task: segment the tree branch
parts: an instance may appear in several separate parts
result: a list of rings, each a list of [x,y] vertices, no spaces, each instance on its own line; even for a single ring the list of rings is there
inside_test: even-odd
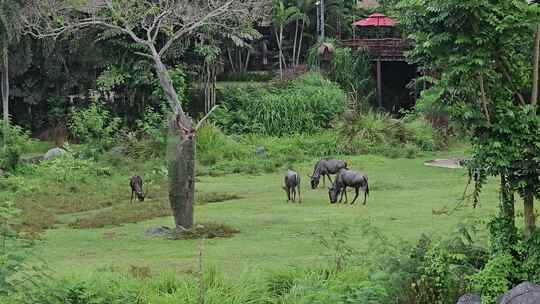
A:
[[[538,100],[538,92],[539,70],[539,62],[540,40],[540,24],[537,24],[535,34],[535,39],[533,51],[533,72],[531,100],[530,102],[533,107],[536,108]]]
[[[481,96],[481,102],[485,117],[487,121],[488,125],[491,125],[490,115],[487,106],[487,99],[484,84],[483,74],[479,73],[480,90]]]
[[[159,51],[159,55],[162,56],[173,44],[177,40],[187,34],[191,32],[195,29],[200,27],[206,24],[208,20],[212,19],[225,13],[229,10],[228,9],[234,0],[228,0],[228,1],[216,9],[209,12],[203,17],[196,21],[191,23],[184,24],[181,28],[177,30]]]
[[[195,130],[198,130],[202,125],[207,118],[211,115],[214,110],[218,108],[217,104],[216,106],[215,106],[202,118],[200,119],[195,128]]]

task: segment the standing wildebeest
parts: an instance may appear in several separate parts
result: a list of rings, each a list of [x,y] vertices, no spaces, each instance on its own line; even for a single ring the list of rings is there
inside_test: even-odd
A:
[[[145,194],[143,190],[143,181],[141,177],[137,175],[130,177],[131,196],[130,204],[133,200],[133,194],[135,193],[139,201],[143,202],[145,198]]]
[[[311,185],[312,189],[316,189],[318,187],[321,175],[323,176],[323,187],[325,184],[325,176],[327,176],[331,183],[333,183],[330,177],[330,174],[337,174],[340,169],[347,169],[347,163],[343,161],[339,160],[321,160],[316,163],[312,176],[307,176],[311,178]]]
[[[369,194],[368,178],[365,174],[358,172],[350,170],[345,169],[341,169],[337,174],[335,183],[329,189],[329,196],[331,204],[335,204],[340,193],[341,195],[339,202],[340,203],[342,202],[343,196],[345,193],[346,202],[344,203],[348,203],[346,188],[351,187],[355,188],[356,195],[350,205],[353,205],[359,194],[359,189],[362,188],[365,195],[363,204],[366,205],[366,199]]]
[[[296,198],[296,189],[298,189],[299,204],[300,202],[301,204],[300,183],[300,177],[295,171],[289,170],[288,171],[284,178],[284,186],[282,186],[283,190],[287,193],[287,200],[290,201],[292,200],[294,202]]]

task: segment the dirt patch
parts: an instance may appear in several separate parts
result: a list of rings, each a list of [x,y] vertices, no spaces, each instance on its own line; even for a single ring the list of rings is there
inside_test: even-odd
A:
[[[463,168],[462,164],[463,164],[464,159],[457,158],[454,158],[450,159],[441,159],[431,160],[424,162],[424,166],[429,166],[445,168],[454,169],[458,169]]]
[[[226,238],[231,237],[235,234],[241,232],[234,228],[227,225],[214,223],[204,223],[202,224],[196,224],[192,229],[180,232],[174,233],[172,238],[176,240],[196,239],[207,238],[205,239],[222,238]]]
[[[199,204],[214,203],[223,202],[231,200],[241,199],[242,197],[238,195],[233,193],[214,192],[210,192],[208,193],[197,193],[196,196],[196,203]]]

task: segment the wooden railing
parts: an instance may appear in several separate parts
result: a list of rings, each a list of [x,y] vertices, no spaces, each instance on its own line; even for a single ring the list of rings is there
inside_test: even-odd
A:
[[[358,48],[363,47],[367,48],[374,61],[375,60],[388,61],[405,61],[404,51],[408,48],[408,44],[404,40],[397,38],[383,38],[381,39],[360,39],[342,40],[341,42],[343,46],[353,48]]]

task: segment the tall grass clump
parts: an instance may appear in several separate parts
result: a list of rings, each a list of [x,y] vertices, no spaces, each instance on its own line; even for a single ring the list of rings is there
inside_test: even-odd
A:
[[[366,153],[381,154],[390,157],[416,157],[420,152],[434,151],[440,147],[440,139],[437,133],[432,127],[430,123],[421,116],[413,116],[400,119],[394,119],[387,113],[372,111],[367,111],[356,117],[353,120],[345,121],[341,124],[339,129],[344,151],[348,154],[361,154]]]
[[[264,135],[280,136],[294,134],[313,134],[331,126],[331,122],[344,111],[345,99],[345,93],[334,83],[325,79],[319,73],[310,73],[293,81],[284,87],[273,86],[264,88],[238,89],[230,89],[224,92],[222,108],[217,111],[214,116],[218,125],[229,133],[254,133]]]

